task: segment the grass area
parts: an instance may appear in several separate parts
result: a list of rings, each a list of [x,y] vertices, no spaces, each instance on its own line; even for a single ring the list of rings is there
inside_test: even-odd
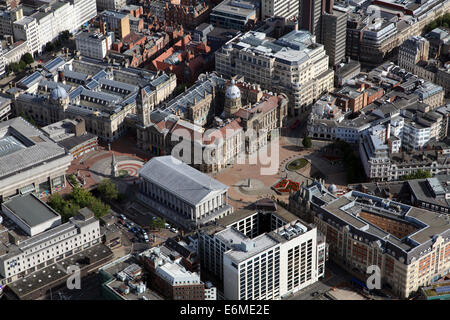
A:
[[[299,159],[294,160],[289,163],[287,168],[290,170],[298,170],[305,167],[308,163],[307,159],[301,158]]]

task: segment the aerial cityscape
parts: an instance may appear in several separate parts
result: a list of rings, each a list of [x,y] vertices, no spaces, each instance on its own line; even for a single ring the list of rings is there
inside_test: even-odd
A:
[[[236,306],[249,300],[361,300],[450,300],[450,0],[0,0],[0,302],[15,300],[151,300],[155,307],[163,300],[183,301],[175,311],[189,320],[201,315],[213,318],[220,314],[269,315],[270,303],[243,309]],[[188,305],[191,300],[216,302],[203,304]]]

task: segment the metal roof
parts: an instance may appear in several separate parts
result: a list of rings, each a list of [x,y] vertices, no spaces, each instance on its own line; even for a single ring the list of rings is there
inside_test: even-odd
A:
[[[191,204],[195,206],[199,204],[204,199],[213,193],[218,191],[222,192],[228,190],[228,186],[225,185],[203,173],[193,168],[172,156],[162,156],[153,158],[149,161],[140,169],[139,174],[143,178],[156,184]]]

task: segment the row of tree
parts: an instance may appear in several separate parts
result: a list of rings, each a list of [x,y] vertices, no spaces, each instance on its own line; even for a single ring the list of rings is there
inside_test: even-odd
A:
[[[80,208],[88,207],[94,214],[98,218],[102,217],[108,213],[110,209],[109,205],[102,202],[101,199],[97,198],[90,192],[78,186],[75,186],[70,194],[65,198],[64,198],[58,193],[51,195],[47,203],[51,207],[61,215],[63,222],[67,222],[69,218],[75,215]]]
[[[8,72],[12,72],[17,73],[24,71],[27,67],[27,66],[31,65],[34,61],[34,60],[33,56],[29,53],[25,53],[19,62],[13,62],[9,64],[6,68]]]
[[[431,178],[432,176],[431,172],[430,171],[422,170],[416,170],[418,171],[402,176],[401,178],[403,181],[417,179],[422,179]]]
[[[450,28],[450,13],[447,13],[435,20],[429,24],[424,28],[425,33],[427,33],[431,31],[436,28],[441,27]]]
[[[71,38],[71,33],[67,30],[65,30],[60,33],[57,39],[52,42],[51,41],[47,42],[44,48],[45,51],[47,52],[51,52],[55,50],[60,50],[58,49],[62,48],[63,44]]]

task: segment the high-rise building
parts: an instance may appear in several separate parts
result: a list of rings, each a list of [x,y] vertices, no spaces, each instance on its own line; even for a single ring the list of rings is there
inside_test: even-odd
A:
[[[308,30],[312,34],[316,36],[318,42],[321,42],[321,20],[322,14],[326,12],[332,15],[333,9],[334,0],[300,0],[299,13],[299,25],[301,29]]]
[[[262,199],[255,203],[248,209],[243,209],[218,221],[216,225],[212,225],[202,228],[199,232],[199,253],[203,270],[207,271],[223,284],[223,293],[226,299],[239,300],[279,299],[287,295],[295,292],[315,282],[325,274],[325,262],[327,255],[325,239],[315,226],[307,224],[283,208],[279,207],[270,199]]]
[[[345,59],[346,41],[347,16],[346,12],[335,10],[331,14],[326,12],[322,14],[322,19],[321,40],[325,48],[326,53],[329,57],[329,62],[330,66],[334,66],[341,62]]]
[[[334,77],[334,72],[327,67],[329,59],[325,52],[323,45],[316,42],[316,37],[303,30],[295,30],[276,40],[261,32],[252,31],[236,37],[227,42],[224,47],[216,52],[216,71],[227,77],[244,76],[245,80],[259,85],[264,89],[286,94],[289,100],[289,114],[295,115],[305,111],[310,104],[324,93],[333,89]]]
[[[266,19],[272,17],[277,17],[290,18],[298,15],[299,11],[299,0],[261,0],[261,18]]]

